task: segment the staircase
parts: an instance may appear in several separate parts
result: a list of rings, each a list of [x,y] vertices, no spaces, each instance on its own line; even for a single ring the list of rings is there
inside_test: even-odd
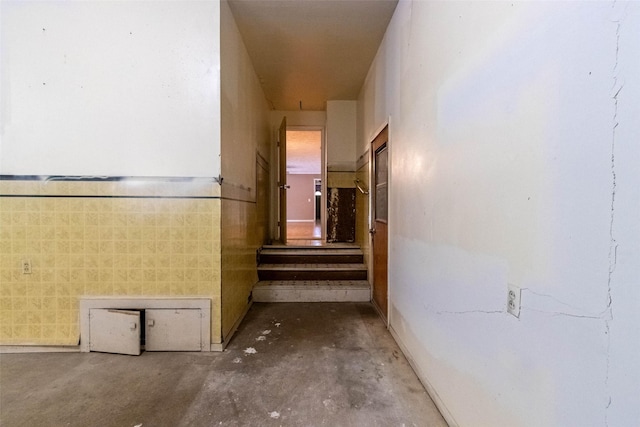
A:
[[[367,302],[371,299],[370,288],[367,278],[367,269],[363,262],[363,254],[358,246],[346,244],[332,244],[325,246],[296,246],[274,245],[264,246],[258,255],[258,273],[259,281],[253,289],[253,300],[257,302]]]

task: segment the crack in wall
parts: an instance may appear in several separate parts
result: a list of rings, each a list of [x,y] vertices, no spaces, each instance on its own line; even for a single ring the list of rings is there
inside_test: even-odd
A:
[[[538,296],[551,299],[565,306],[574,310],[581,311],[582,309],[578,307],[576,307],[561,300],[549,294],[546,294],[534,291],[530,288],[522,288],[521,291],[527,291],[527,292],[532,294]]]
[[[494,311],[486,310],[469,310],[467,311],[438,311],[434,313],[437,314],[452,314],[456,315],[465,314],[503,314],[506,312],[502,310],[492,310]]]
[[[527,308],[528,311],[531,311],[545,314],[549,314],[555,316],[563,316],[567,317],[587,319],[598,320],[602,320],[604,319],[603,315],[583,315],[565,312],[557,311],[552,311],[540,310],[531,308]]]
[[[554,311],[540,310],[527,307],[526,306],[527,310],[556,315],[563,315],[571,317],[577,317],[591,319],[608,319],[609,305],[603,310],[594,314],[578,314],[584,311],[583,309],[572,305],[565,302],[549,294],[546,294],[534,291],[529,288],[522,288],[521,290],[540,297],[548,298],[575,311],[576,312]]]
[[[605,391],[608,395],[608,400],[605,407],[604,424],[608,427],[608,411],[612,403],[611,393],[609,387],[611,338],[610,333],[610,323],[613,319],[612,294],[612,282],[617,262],[617,252],[618,246],[614,231],[615,217],[615,203],[617,183],[615,156],[616,150],[616,132],[619,124],[618,117],[618,106],[619,96],[625,84],[619,82],[618,75],[618,71],[620,47],[620,40],[621,20],[613,21],[616,26],[615,39],[616,44],[615,53],[615,63],[613,69],[613,84],[612,89],[614,93],[612,97],[613,101],[612,135],[611,144],[611,157],[610,161],[611,177],[611,197],[610,212],[609,235],[610,239],[609,248],[609,264],[607,286],[607,318],[605,319],[606,351],[605,386]]]
[[[615,201],[617,185],[617,179],[615,167],[615,155],[616,131],[619,124],[617,116],[618,110],[618,98],[624,86],[623,84],[618,86],[618,79],[617,74],[619,49],[620,29],[620,22],[616,22],[616,58],[614,67],[613,86],[615,93],[613,96],[614,104],[610,164],[612,181],[611,188],[610,220],[609,225],[609,232],[610,240],[608,256],[609,260],[608,283],[607,281],[608,299],[607,306],[609,310],[609,319],[612,319],[612,307],[611,284],[617,261],[617,249],[618,247],[614,231],[615,209]]]
[[[507,312],[504,310],[472,310],[450,311],[444,310],[436,311],[432,311],[431,308],[428,304],[421,304],[426,311],[434,313],[438,315],[449,314],[457,315],[472,314],[503,314]]]

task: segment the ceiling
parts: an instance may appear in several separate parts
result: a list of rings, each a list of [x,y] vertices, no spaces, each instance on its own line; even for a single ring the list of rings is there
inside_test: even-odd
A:
[[[270,106],[275,110],[325,110],[327,100],[356,100],[361,87],[396,6],[398,0],[229,0],[229,4]]]

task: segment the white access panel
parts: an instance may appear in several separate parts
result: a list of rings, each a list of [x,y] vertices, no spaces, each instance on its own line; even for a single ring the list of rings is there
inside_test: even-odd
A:
[[[201,320],[202,314],[200,309],[145,309],[146,328],[145,351],[201,351],[203,344],[201,338]]]
[[[193,329],[200,331],[200,341],[203,347],[197,351],[212,351],[211,336],[211,299],[198,297],[135,297],[113,296],[85,296],[80,298],[80,326],[81,330],[80,351],[89,353],[91,340],[90,323],[90,313],[94,310],[99,309],[133,311],[150,311],[154,309],[173,310],[196,310],[201,314],[199,327]],[[146,323],[140,327],[147,329]],[[214,345],[221,347],[220,343]]]
[[[89,323],[90,327],[90,351],[125,354],[132,355],[140,355],[141,351],[140,344],[140,335],[141,331],[140,318],[140,311],[134,311],[111,309],[91,309],[89,315],[90,319]]]

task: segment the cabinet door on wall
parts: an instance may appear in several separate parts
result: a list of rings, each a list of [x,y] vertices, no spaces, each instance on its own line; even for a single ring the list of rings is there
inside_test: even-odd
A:
[[[141,318],[145,319],[145,334],[144,338],[146,351],[202,351],[202,309],[155,309],[135,310],[113,309],[91,309],[89,318],[90,324],[89,351],[134,355],[141,355]]]
[[[146,325],[145,334],[146,338],[145,343],[145,351],[201,351],[201,310],[197,309],[145,309]]]
[[[130,310],[106,309],[91,309],[90,314],[90,351],[134,355],[138,355],[141,353],[140,342],[140,311]]]

